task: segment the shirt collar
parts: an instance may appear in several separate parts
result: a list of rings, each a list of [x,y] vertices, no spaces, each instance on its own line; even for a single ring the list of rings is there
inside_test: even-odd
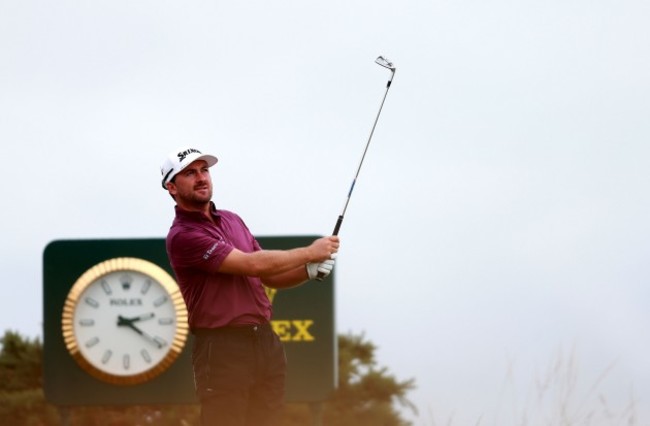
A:
[[[177,217],[186,218],[190,218],[195,220],[198,219],[206,219],[202,212],[185,210],[176,205],[175,208],[175,212]],[[221,216],[215,205],[213,201],[210,201],[210,213],[215,219],[219,219]]]

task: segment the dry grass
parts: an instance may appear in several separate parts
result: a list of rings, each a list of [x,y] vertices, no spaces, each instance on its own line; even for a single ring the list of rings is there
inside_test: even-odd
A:
[[[496,413],[490,416],[481,414],[473,426],[624,426],[635,426],[640,424],[636,414],[636,399],[631,389],[628,400],[622,407],[612,406],[601,390],[603,384],[616,366],[616,362],[610,363],[589,385],[579,380],[579,364],[573,347],[566,355],[561,349],[558,354],[544,371],[536,377],[526,391],[522,392],[517,387],[513,361],[509,362],[505,379],[498,397]],[[453,413],[441,423],[437,423],[429,412],[430,426],[456,426]]]

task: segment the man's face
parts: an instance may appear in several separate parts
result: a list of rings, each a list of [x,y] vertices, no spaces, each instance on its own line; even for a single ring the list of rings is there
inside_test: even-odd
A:
[[[178,204],[182,206],[193,207],[199,207],[209,202],[212,197],[212,183],[207,162],[203,160],[198,160],[191,163],[175,176],[172,183],[168,184],[169,193],[174,196]]]

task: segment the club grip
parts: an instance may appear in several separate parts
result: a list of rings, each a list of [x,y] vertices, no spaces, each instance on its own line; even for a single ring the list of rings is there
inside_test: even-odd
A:
[[[338,235],[338,233],[342,224],[343,219],[343,215],[339,215],[332,234],[334,236]],[[324,279],[324,274],[320,272],[318,272],[316,279],[316,280],[321,281]]]
[[[333,236],[337,236],[339,232],[343,219],[343,215],[339,215],[335,226],[332,234]]]

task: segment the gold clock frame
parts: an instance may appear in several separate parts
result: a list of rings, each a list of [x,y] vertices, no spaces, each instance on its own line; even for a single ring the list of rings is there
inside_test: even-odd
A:
[[[120,385],[136,385],[149,381],[164,372],[171,366],[181,353],[187,340],[188,332],[188,313],[179,288],[174,278],[158,265],[144,259],[129,257],[117,257],[100,262],[83,273],[73,285],[69,292],[64,305],[62,317],[62,330],[66,348],[70,354],[82,369],[94,377],[108,383]],[[81,296],[88,286],[107,274],[118,271],[135,271],[151,277],[162,285],[169,294],[173,303],[177,320],[175,336],[165,357],[158,363],[148,370],[129,376],[114,375],[101,370],[92,365],[82,354],[75,334],[73,325],[75,308]]]

